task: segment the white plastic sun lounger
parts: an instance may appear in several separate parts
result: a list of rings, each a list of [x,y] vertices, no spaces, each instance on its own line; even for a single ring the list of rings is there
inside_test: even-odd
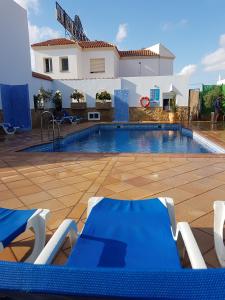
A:
[[[34,246],[32,252],[26,261],[29,262],[34,262],[35,260],[43,249],[45,245],[46,239],[46,221],[49,214],[49,210],[45,209],[21,210],[15,210],[3,208],[0,208],[0,252],[11,243],[15,238],[28,229],[33,229],[35,236],[35,241]]]
[[[132,201],[107,199],[99,197],[94,197],[89,200],[87,215],[87,221],[81,234],[78,234],[75,221],[69,220],[65,220],[60,226],[43,250],[35,262],[35,264],[51,264],[55,256],[69,234],[72,250],[66,265],[71,268],[85,268],[89,269],[108,268],[120,268],[124,270],[140,270],[144,269],[153,270],[181,270],[182,266],[177,245],[178,237],[182,237],[191,265],[193,269],[205,269],[206,265],[188,223],[183,222],[176,224],[174,210],[173,200],[170,198],[161,198],[145,200]]]

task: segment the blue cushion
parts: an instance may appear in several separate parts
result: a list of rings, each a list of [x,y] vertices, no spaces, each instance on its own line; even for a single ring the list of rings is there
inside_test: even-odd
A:
[[[25,231],[28,219],[34,214],[36,210],[14,210],[2,208],[0,208],[0,241],[3,245],[5,247],[20,234]]]
[[[135,269],[174,269],[181,268],[176,244],[172,236],[169,217],[167,208],[157,199],[134,201],[104,199],[94,207],[87,221],[83,231],[72,251],[67,263],[67,265],[80,268],[112,268]]]

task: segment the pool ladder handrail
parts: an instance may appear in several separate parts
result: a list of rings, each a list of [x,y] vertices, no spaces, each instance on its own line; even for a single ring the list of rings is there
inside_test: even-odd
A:
[[[45,115],[50,115],[51,118],[48,125],[48,139],[50,142],[50,136],[49,129],[50,131],[50,126],[52,123],[52,137],[53,149],[55,149],[55,141],[59,139],[60,137],[60,126],[59,122],[57,122],[53,114],[49,111],[43,111],[41,115],[41,139],[42,143],[44,139],[43,136],[43,120]],[[55,124],[57,127],[57,136],[56,138],[55,129]]]

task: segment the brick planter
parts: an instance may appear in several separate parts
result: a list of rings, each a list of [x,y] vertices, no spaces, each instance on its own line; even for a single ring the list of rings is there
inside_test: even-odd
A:
[[[82,102],[80,103],[71,103],[71,109],[74,110],[82,110],[87,108],[86,102]]]
[[[110,102],[104,102],[106,103],[102,102],[96,102],[96,109],[99,110],[108,110],[112,108],[112,103]]]

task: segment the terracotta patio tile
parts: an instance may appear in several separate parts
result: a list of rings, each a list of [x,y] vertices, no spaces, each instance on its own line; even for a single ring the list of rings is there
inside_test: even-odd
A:
[[[24,180],[20,180],[13,182],[7,183],[7,187],[12,190],[19,188],[26,187],[34,184],[29,180],[27,179],[22,179]]]
[[[219,261],[218,261],[216,253],[214,249],[209,250],[205,255],[204,253],[204,259],[206,263],[209,267],[217,268],[221,268]]]
[[[45,172],[40,170],[37,170],[33,172],[27,172],[27,173],[25,172],[23,173],[25,177],[26,176],[28,178],[34,178],[44,176],[46,176],[46,173]]]
[[[69,213],[68,218],[79,220],[86,210],[87,209],[87,205],[83,203],[79,203],[72,209],[73,210]]]
[[[72,194],[63,196],[56,199],[58,200],[62,203],[67,207],[71,207],[76,205],[80,200],[81,196],[82,198],[83,192],[79,192]]]
[[[213,229],[214,217],[214,213],[212,212],[210,213],[209,213],[192,222],[191,225],[193,227],[204,231],[212,235],[213,235]]]
[[[73,194],[80,191],[79,190],[76,186],[77,185],[70,185],[62,187],[61,187],[49,190],[48,189],[48,193],[54,197],[61,197],[67,195]]]
[[[50,216],[49,220],[47,224],[47,228],[50,230],[54,230],[57,229],[62,222],[66,219],[69,217],[67,217],[71,210],[71,208],[65,208],[67,209],[62,209],[51,213],[51,218]]]
[[[22,207],[24,205],[20,200],[16,198],[12,198],[5,200],[1,200],[1,192],[0,195],[0,207],[2,207],[12,209],[16,209]]]
[[[193,228],[192,227],[192,231],[194,235],[198,245],[202,254],[204,254],[208,251],[214,247],[214,243],[213,236],[206,233],[197,229]]]
[[[151,179],[146,178],[143,176],[138,176],[140,177],[136,177],[131,179],[126,180],[125,183],[136,187],[140,187],[142,186],[150,183],[153,182]]]
[[[185,221],[190,223],[195,220],[205,215],[205,211],[201,209],[197,208],[194,207],[189,204],[188,201],[184,201],[184,202],[177,204],[175,207],[176,218],[178,222],[185,222]]]
[[[5,248],[4,249],[4,250],[0,252],[0,261],[5,261],[16,262],[17,260],[12,251],[10,248],[11,247],[7,247]]]
[[[14,174],[16,175],[6,176],[1,178],[2,182],[7,183],[11,182],[15,182],[19,180],[23,180],[25,177],[19,174]]]
[[[3,190],[5,191],[1,191],[0,194],[0,200],[3,201],[7,200],[8,199],[16,197],[15,196],[12,192],[8,190]]]
[[[24,196],[29,195],[43,191],[41,189],[41,188],[35,185],[32,185],[24,187],[20,188],[17,188],[13,189],[13,193],[17,196],[21,197]]]
[[[112,190],[110,190],[104,187],[100,187],[100,189],[96,192],[95,196],[106,197],[112,194]]]
[[[59,180],[56,180],[43,183],[38,183],[39,186],[43,189],[47,191],[55,188],[64,187],[69,185],[70,183],[63,182],[63,179]]]
[[[45,209],[49,209],[51,212],[56,211],[67,207],[61,202],[56,199],[48,199],[50,200],[40,202],[27,205],[29,208],[34,209],[34,208],[36,209],[40,208]]]
[[[81,182],[73,185],[80,191],[84,191],[88,190],[88,189],[90,186],[92,182],[90,181],[83,181],[85,182]]]
[[[33,204],[36,203],[41,202],[52,199],[52,198],[53,197],[44,191],[40,191],[42,192],[34,193],[33,193],[29,195],[19,197],[19,198],[24,204],[28,206]]]
[[[37,184],[39,183],[40,184],[52,181],[56,180],[55,179],[53,176],[47,175],[42,176],[33,178],[31,178],[31,181]]]
[[[188,192],[178,189],[180,188],[174,188],[169,190],[161,192],[157,194],[152,195],[152,197],[169,197],[173,198],[175,204],[177,204],[193,197],[195,195],[190,192]]]
[[[104,187],[106,185],[117,183],[121,181],[120,180],[115,178],[111,176],[107,176],[104,181],[103,183]]]
[[[185,191],[190,191],[195,194],[197,195],[208,191],[212,188],[207,185],[208,184],[203,184],[202,182],[202,184],[197,181],[194,182],[193,182],[183,185],[179,186],[179,189],[181,189]]]
[[[5,184],[1,184],[0,182],[0,192],[8,190],[7,186]]]
[[[113,192],[120,192],[131,189],[132,187],[133,189],[133,186],[129,184],[123,183],[117,183],[113,184],[110,184],[105,186],[105,188],[106,188],[112,191]]]
[[[60,182],[66,185],[67,184],[75,184],[83,182],[88,181],[88,179],[82,176],[71,176],[73,177],[68,177],[60,180]]]
[[[95,196],[96,195],[92,192],[88,193],[90,192],[87,192],[83,194],[83,195],[79,201],[80,203],[84,203],[86,206],[88,202],[91,197]]]
[[[65,264],[67,261],[68,257],[64,251],[62,250],[60,250],[55,257],[52,263],[54,265],[65,265]]]

